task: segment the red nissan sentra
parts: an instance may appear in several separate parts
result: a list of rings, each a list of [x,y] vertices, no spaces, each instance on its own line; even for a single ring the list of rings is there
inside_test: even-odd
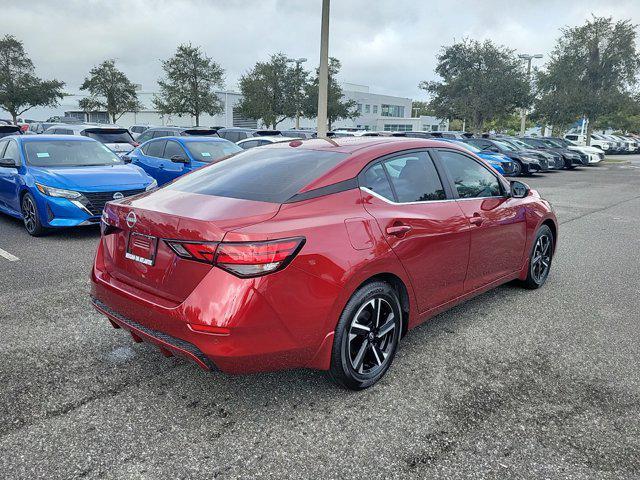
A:
[[[92,274],[92,300],[95,307],[108,317],[114,327],[129,329],[134,340],[155,343],[165,355],[179,354],[194,361],[203,368],[231,373],[244,373],[301,367],[327,370],[335,382],[352,389],[363,389],[377,382],[390,367],[402,336],[412,328],[453,305],[516,278],[529,288],[540,288],[548,276],[557,240],[557,221],[550,204],[520,181],[508,182],[476,156],[451,143],[409,138],[366,137],[297,141],[248,150],[187,175],[158,190],[108,203],[103,213],[101,238]]]

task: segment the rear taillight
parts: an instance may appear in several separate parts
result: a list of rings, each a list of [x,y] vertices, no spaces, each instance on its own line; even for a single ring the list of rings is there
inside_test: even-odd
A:
[[[205,243],[185,242],[170,240],[165,241],[179,257],[212,264],[239,277],[246,278],[269,274],[284,268],[295,256],[303,246],[305,239],[301,237],[292,238],[261,242],[239,242]]]
[[[197,243],[195,242],[166,241],[166,242],[169,246],[179,257],[192,260],[208,263],[213,263],[214,257],[218,243],[208,242]]]

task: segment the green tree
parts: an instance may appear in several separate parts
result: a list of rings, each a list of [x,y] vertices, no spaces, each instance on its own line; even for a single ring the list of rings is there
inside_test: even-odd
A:
[[[359,112],[356,109],[356,102],[352,100],[343,100],[344,94],[336,78],[341,68],[341,62],[337,59],[330,56],[328,68],[328,96],[327,107],[328,127],[330,131],[333,123],[338,120],[344,118],[355,118],[359,116]],[[308,118],[313,118],[317,117],[318,109],[318,81],[319,69],[316,69],[316,76],[305,87],[305,98],[303,104],[303,113]]]
[[[100,109],[105,110],[114,124],[124,113],[138,111],[142,106],[138,99],[135,86],[122,71],[116,68],[114,60],[106,60],[99,65],[92,68],[79,90],[88,91],[89,96],[78,101],[79,105],[84,111],[88,112]]]
[[[592,129],[597,126],[602,116],[618,112],[620,105],[630,102],[631,89],[637,82],[637,75],[640,68],[640,56],[636,50],[636,27],[628,20],[614,22],[611,18],[594,17],[581,26],[563,29],[544,71],[537,74],[537,84],[539,95],[536,105],[536,113],[551,124],[567,124],[585,115],[589,120],[587,138],[589,143]]]
[[[287,61],[287,57],[282,52],[271,56],[269,62],[257,62],[251,71],[240,77],[239,83],[242,99],[236,106],[239,112],[245,117],[260,120],[269,128],[274,128],[285,119],[295,117],[297,111],[301,101],[300,94],[303,85],[307,82],[308,73],[301,68],[291,67]]]
[[[460,42],[443,48],[437,59],[436,73],[441,77],[443,81],[422,81],[419,86],[430,94],[432,98],[430,104],[437,117],[465,119],[473,131],[482,131],[485,122],[514,113],[519,108],[527,107],[531,102],[530,86],[523,71],[522,64],[511,49],[496,45],[488,40],[482,42],[466,39]]]
[[[435,116],[435,113],[428,102],[422,101],[412,101],[412,107],[411,116],[415,118],[422,116]]]
[[[44,106],[55,107],[65,95],[62,89],[65,83],[57,80],[43,80],[34,75],[35,69],[33,63],[27,56],[22,43],[13,36],[7,35],[0,39],[0,107],[10,113],[15,124],[17,117],[23,114],[30,109],[37,106]]]
[[[163,114],[189,115],[195,118],[196,127],[200,125],[200,117],[204,112],[212,116],[222,112],[225,108],[215,92],[215,88],[224,88],[224,69],[217,63],[203,53],[199,47],[195,47],[190,44],[183,44],[178,47],[175,55],[161,63],[166,77],[158,81],[160,89],[159,95],[155,96],[153,102],[155,108]]]

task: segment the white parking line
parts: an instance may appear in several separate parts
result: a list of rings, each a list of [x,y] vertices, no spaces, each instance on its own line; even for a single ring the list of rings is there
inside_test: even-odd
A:
[[[19,258],[4,250],[0,248],[0,257],[2,257],[9,261],[14,262],[19,260]]]

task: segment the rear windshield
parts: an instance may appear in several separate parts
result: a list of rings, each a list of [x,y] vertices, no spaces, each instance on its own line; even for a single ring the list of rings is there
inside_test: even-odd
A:
[[[53,140],[49,141],[38,141],[24,142],[24,148],[28,164],[40,167],[64,167],[97,166],[122,164],[124,162],[107,147],[97,142],[89,141],[76,141]]]
[[[221,141],[217,141],[185,142],[185,145],[192,157],[197,161],[210,163],[222,158],[236,153],[242,151],[242,148],[235,144],[225,140]]]
[[[101,130],[97,129],[88,129],[83,131],[84,136],[95,139],[103,143],[132,143],[134,142],[133,138],[130,134],[126,129]]]
[[[165,188],[186,192],[274,203],[283,203],[300,191],[302,187],[324,174],[343,160],[347,155],[342,153],[285,148],[267,148],[248,149],[229,159],[204,168],[179,179]]]

